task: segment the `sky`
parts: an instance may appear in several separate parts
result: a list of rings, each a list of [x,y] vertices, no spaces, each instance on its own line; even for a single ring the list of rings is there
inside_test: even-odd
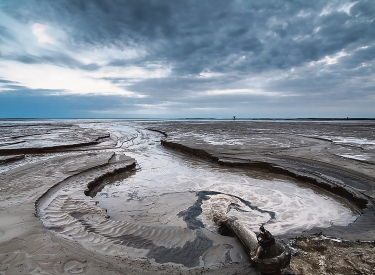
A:
[[[235,115],[239,118],[298,118],[317,117],[334,118],[375,117],[375,1],[299,0],[272,1],[246,0],[160,0],[156,1],[136,0],[68,0],[64,1],[36,0],[0,0],[0,118],[230,118]]]

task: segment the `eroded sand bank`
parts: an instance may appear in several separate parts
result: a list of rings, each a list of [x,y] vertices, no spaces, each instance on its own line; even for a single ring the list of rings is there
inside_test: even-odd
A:
[[[248,218],[252,210],[263,210],[254,217],[255,224],[269,221],[262,216],[282,216],[268,203],[277,197],[262,192],[273,189],[265,183],[296,186],[306,182],[333,191],[334,196],[313,188],[316,199],[327,196],[333,212],[336,208],[343,225],[328,225],[321,216],[321,227],[312,228],[305,224],[294,230],[282,231],[289,226],[273,220],[274,229],[280,228],[280,237],[284,238],[321,232],[325,235],[350,240],[374,241],[374,220],[373,216],[374,186],[373,162],[374,158],[374,125],[370,123],[352,123],[336,122],[324,124],[303,123],[237,122],[160,122],[90,121],[79,125],[64,123],[3,123],[1,128],[0,221],[0,272],[7,274],[104,274],[182,274],[210,273],[215,274],[257,274],[249,265],[247,256],[235,238],[218,234],[210,216],[211,209],[222,211],[223,206],[230,213]],[[329,258],[323,254],[319,254],[298,242],[297,247],[314,256],[311,262],[302,260],[307,256],[301,252],[295,255],[291,265],[294,271],[301,274],[314,274],[313,259],[323,261],[327,273],[335,274],[334,269],[329,272]],[[375,265],[371,255],[372,243],[360,243],[362,256],[352,256],[350,249],[337,248],[358,265],[350,268],[366,273]],[[243,195],[244,178],[253,180],[259,191],[249,188],[248,195]],[[159,139],[165,145],[195,156],[191,157],[161,149]],[[301,195],[299,208],[306,203],[307,188],[299,194],[289,193],[295,198]],[[148,134],[146,127],[165,134]],[[238,183],[223,187],[224,183],[238,179]],[[296,221],[302,219],[291,212],[286,218],[292,215]],[[287,201],[279,191],[279,201]],[[349,264],[345,260],[339,268]],[[223,183],[218,184],[217,174]],[[346,217],[343,211],[353,214]],[[212,183],[207,177],[212,173]],[[209,160],[198,160],[196,156]]]

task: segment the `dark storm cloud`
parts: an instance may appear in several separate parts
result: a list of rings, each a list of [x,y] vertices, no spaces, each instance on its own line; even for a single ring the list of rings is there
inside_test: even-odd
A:
[[[342,62],[339,64],[341,64],[346,68],[356,68],[362,64],[363,63],[369,62],[374,60],[375,58],[375,45],[373,46],[367,47],[356,51],[351,54],[350,56],[346,56],[342,58]]]
[[[375,6],[373,2],[374,1],[357,1],[355,5],[352,7],[350,11],[351,15],[356,16],[356,17],[359,16],[366,17],[371,20],[372,20],[375,13]]]
[[[8,1],[1,4],[4,11],[25,22],[49,23],[62,29],[67,33],[68,47],[73,52],[75,46],[99,49],[106,47],[144,49],[145,53],[130,59],[125,56],[112,56],[103,64],[85,64],[67,54],[52,52],[35,55],[13,55],[6,58],[29,64],[49,64],[89,71],[97,71],[103,68],[118,68],[134,66],[145,69],[151,63],[172,69],[170,75],[162,78],[135,79],[129,83],[130,77],[103,77],[102,79],[117,85],[124,84],[125,89],[148,96],[133,102],[148,104],[162,104],[166,102],[178,102],[192,106],[211,104],[219,108],[245,102],[271,104],[272,100],[302,104],[304,100],[314,98],[318,101],[364,97],[369,98],[373,93],[374,81],[375,33],[375,6],[373,1],[206,1],[165,1],[147,0],[117,1],[85,0],[51,1],[42,0],[26,2]],[[250,88],[258,82],[262,84],[261,89],[280,93],[284,96],[289,94],[298,95],[294,97],[275,98],[243,94],[207,96],[204,91],[210,90]],[[8,38],[12,36],[5,27],[0,27],[0,36]],[[204,74],[217,73],[204,78]],[[338,60],[331,61],[327,57]],[[361,91],[354,94],[353,90]]]
[[[360,1],[352,7],[349,14],[342,11],[335,11],[325,15],[319,16],[327,2],[323,1],[302,2],[296,1],[260,1],[256,3],[251,1],[179,1],[98,1],[39,1],[35,8],[43,10],[37,13],[30,13],[30,9],[21,11],[9,8],[12,12],[22,14],[25,19],[34,16],[40,16],[69,27],[71,38],[78,43],[85,43],[93,45],[125,45],[131,42],[147,46],[149,54],[146,60],[166,60],[175,65],[177,73],[197,74],[206,68],[224,72],[233,70],[246,71],[261,71],[278,68],[289,68],[307,62],[319,60],[325,56],[333,54],[359,42],[366,43],[373,42],[375,37],[375,22],[368,22],[369,18],[375,15],[373,6],[370,1]],[[231,55],[242,55],[246,55],[248,60],[238,63],[230,59]],[[127,64],[120,59],[109,62],[113,66],[122,66]]]

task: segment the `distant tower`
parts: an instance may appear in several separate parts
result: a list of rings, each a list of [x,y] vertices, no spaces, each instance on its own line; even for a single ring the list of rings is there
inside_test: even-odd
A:
[[[236,120],[236,116],[233,116],[233,120],[235,121]]]

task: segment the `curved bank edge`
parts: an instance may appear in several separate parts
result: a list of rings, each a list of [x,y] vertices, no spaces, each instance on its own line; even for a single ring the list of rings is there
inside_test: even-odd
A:
[[[374,206],[374,199],[368,196],[361,191],[344,182],[340,179],[336,179],[325,174],[325,163],[320,163],[314,160],[314,166],[310,166],[301,159],[300,163],[295,158],[293,162],[288,160],[288,158],[282,159],[270,157],[259,157],[256,159],[237,159],[233,157],[229,158],[226,156],[222,157],[214,152],[210,152],[206,149],[197,147],[197,148],[180,143],[163,139],[160,143],[165,147],[200,158],[205,159],[224,166],[248,168],[253,169],[264,169],[277,174],[286,175],[314,185],[346,199],[351,203],[360,208],[362,212],[358,219],[348,226],[332,226],[327,229],[317,228],[310,230],[311,234],[323,233],[333,237],[338,237],[350,239],[352,234],[355,239],[359,238],[361,233],[373,230]],[[365,186],[366,183],[359,182]],[[321,165],[317,169],[316,165]],[[340,168],[339,171],[344,169]],[[329,167],[332,169],[332,165]]]
[[[124,171],[131,171],[135,166],[135,160],[125,156],[120,157],[113,155],[109,161],[88,169],[84,169],[79,173],[60,182],[44,193],[35,204],[38,217],[42,220],[44,227],[50,231],[59,239],[59,243],[77,243],[85,250],[102,257],[109,257],[142,264],[149,271],[157,268],[164,264],[164,268],[176,273],[176,270],[196,273],[200,273],[204,270],[208,272],[206,264],[202,266],[202,261],[224,245],[214,243],[202,231],[170,226],[152,226],[123,221],[116,221],[109,219],[105,209],[100,208],[94,200],[85,194],[89,194],[96,186],[101,185],[104,180]],[[213,273],[218,274],[222,271],[233,268],[234,262],[226,262],[225,267],[215,262],[208,266]],[[246,262],[235,265],[236,269],[241,267],[246,269]]]

